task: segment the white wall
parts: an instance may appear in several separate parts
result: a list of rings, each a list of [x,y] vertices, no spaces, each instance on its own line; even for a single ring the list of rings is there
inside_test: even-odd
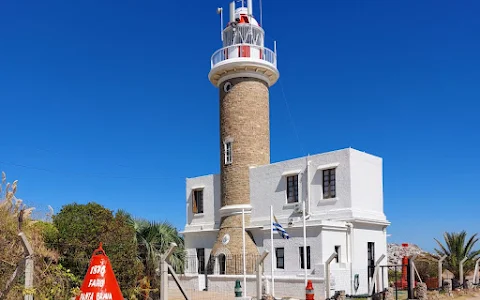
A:
[[[341,245],[341,264],[333,263],[331,270],[333,277],[332,289],[337,290],[343,289],[350,292],[352,276],[358,273],[360,277],[360,287],[356,294],[367,293],[367,241],[375,242],[375,254],[377,259],[382,254],[386,254],[386,236],[382,229],[387,224],[383,209],[382,159],[353,149],[349,148],[308,157],[311,163],[307,166],[307,156],[263,166],[250,168],[250,195],[252,207],[251,223],[248,229],[253,235],[260,253],[265,249],[270,251],[270,205],[273,205],[274,214],[292,238],[284,241],[275,231],[274,236],[274,247],[283,246],[285,250],[285,269],[276,271],[276,277],[289,276],[296,279],[303,279],[304,270],[300,269],[299,252],[298,248],[303,245],[301,213],[294,213],[294,206],[286,202],[286,173],[299,172],[299,205],[304,199],[311,214],[307,222],[307,244],[311,246],[311,269],[307,273],[314,278],[324,278],[324,262],[334,250],[335,245]],[[220,186],[220,174],[187,179],[186,194],[187,224],[185,228],[186,249],[205,248],[207,258],[215,241],[220,219],[218,211],[221,203]],[[336,187],[337,197],[333,199],[323,199],[323,178],[322,169],[336,167]],[[204,187],[204,215],[193,216],[191,212],[191,189]],[[352,271],[347,260],[347,238],[343,220],[354,223],[354,230],[352,234],[353,245],[348,241],[353,248],[353,257],[348,256],[353,262]],[[270,273],[271,252],[265,262],[265,273]],[[288,228],[289,219],[293,221],[296,228]],[[363,220],[366,224],[358,223],[363,217],[374,221]]]
[[[221,199],[220,192],[220,175],[207,175],[194,178],[190,178],[186,180],[186,209],[187,223],[183,232],[188,259],[186,273],[197,273],[197,269],[198,261],[195,260],[197,248],[205,248],[205,259],[209,258],[211,250],[216,240],[220,219],[219,212]],[[192,213],[192,204],[193,190],[203,188],[203,213],[195,214]]]
[[[296,228],[286,228],[290,236],[290,240],[282,239],[278,233],[274,232],[273,238],[274,254],[273,252],[274,264],[274,271],[275,277],[280,277],[291,276],[300,278],[304,278],[304,269],[300,269],[300,261],[299,248],[303,246],[303,230],[300,226]],[[309,227],[307,230],[307,246],[310,246],[310,269],[307,269],[307,274],[318,277],[324,274],[314,274],[315,266],[322,263],[322,252],[321,229],[318,227]],[[275,248],[282,247],[284,248],[284,269],[276,269],[276,261]],[[263,230],[263,248],[259,250],[261,254],[265,250],[271,251],[270,230]],[[271,259],[270,252],[265,261],[265,271],[269,276],[271,273]]]
[[[352,188],[351,195],[352,207],[354,211],[354,215],[357,217],[380,220],[386,220],[383,209],[383,182],[382,159],[378,157],[352,149],[351,148],[350,154],[351,190]]]
[[[311,220],[348,220],[356,218],[364,218],[382,221],[386,221],[383,209],[383,182],[382,159],[378,157],[353,149],[349,148],[340,150],[288,160],[267,165],[250,168],[250,196],[252,208],[251,219],[251,226],[263,226],[269,224],[270,218],[270,208],[272,204],[274,213],[281,224],[287,224],[290,218],[300,222],[301,214],[293,212],[295,204],[287,204],[286,189],[286,176],[293,174],[298,174],[299,178],[298,190],[300,206],[302,201],[306,201],[307,212],[311,213]],[[187,221],[186,230],[197,230],[218,228],[220,221],[220,216],[218,212],[221,206],[220,175],[216,174],[187,179],[186,192],[186,207]],[[323,169],[336,167],[336,197],[332,199],[323,199]],[[192,188],[204,188],[204,213],[193,215],[191,211]],[[307,167],[307,160],[311,162]]]
[[[386,234],[382,229],[384,226],[380,225],[362,224],[354,223],[353,236],[354,243],[353,247],[353,274],[359,274],[360,284],[357,294],[368,293],[368,283],[367,279],[368,273],[367,265],[368,253],[368,242],[375,242],[375,261],[383,254],[386,256],[380,264],[383,265],[387,265],[387,257]],[[388,272],[385,270],[385,280],[388,280]]]
[[[220,183],[220,176],[217,174],[213,175],[209,175],[186,179],[186,216],[187,222],[185,230],[187,231],[194,230],[198,230],[218,228],[220,221],[220,216],[218,212],[221,204]],[[193,189],[203,189],[203,206],[204,212],[199,214],[192,214],[192,205]]]
[[[205,294],[216,299],[220,296],[224,299],[235,300],[234,293],[235,281],[240,280],[243,289],[243,276],[208,275],[208,292],[199,291],[198,280],[198,276],[190,276],[180,275],[179,278],[182,286],[186,291],[190,298],[203,298],[207,296]],[[290,297],[301,299],[305,299],[305,288],[303,278],[297,279],[275,278],[275,298]],[[324,283],[322,279],[312,279],[312,282],[316,299],[324,299]],[[252,297],[256,297],[256,278],[253,276],[247,276],[246,296]],[[169,286],[170,294],[177,289],[176,284],[172,276],[169,274]],[[268,290],[271,286],[271,277],[266,273],[264,277],[267,282],[266,282]]]
[[[308,169],[311,175],[308,175],[307,169],[307,157],[300,158],[279,162],[273,164],[251,168],[250,171],[251,203],[253,208],[251,220],[253,224],[258,225],[269,224],[270,205],[273,205],[273,211],[279,222],[288,222],[288,218],[293,216],[294,204],[288,204],[286,194],[286,176],[298,173],[299,177],[298,191],[300,204],[302,200],[307,199],[307,182],[310,182],[310,205],[312,214],[324,217],[328,215],[331,218],[340,218],[352,214],[347,210],[351,207],[349,160],[350,148],[316,155],[308,157],[311,163]],[[323,174],[322,169],[337,167],[336,182],[336,191],[337,197],[333,199],[323,199]]]
[[[196,232],[184,233],[185,241],[185,247],[187,254],[186,264],[187,264],[185,273],[197,273],[198,267],[198,260],[195,259],[197,255],[196,250],[198,248],[205,248],[205,259],[208,260],[213,246],[216,240],[218,230],[213,231]]]

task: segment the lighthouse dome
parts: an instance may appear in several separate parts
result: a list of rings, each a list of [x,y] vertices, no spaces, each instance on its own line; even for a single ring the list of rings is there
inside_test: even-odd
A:
[[[247,17],[249,23],[258,26],[260,26],[255,18],[252,15],[249,19],[247,16],[248,16],[248,8],[246,7],[237,7],[235,11],[235,19],[238,20],[242,20],[242,16],[245,17]]]

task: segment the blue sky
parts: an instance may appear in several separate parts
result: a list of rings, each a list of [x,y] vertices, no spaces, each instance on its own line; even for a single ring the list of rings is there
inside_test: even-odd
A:
[[[6,171],[10,180],[19,179],[19,196],[43,212],[49,204],[58,211],[64,203],[96,201],[112,209],[123,209],[149,219],[168,220],[181,229],[185,221],[185,178],[219,172],[218,117],[218,93],[208,80],[211,54],[220,47],[218,5],[228,9],[228,1],[87,1],[3,1],[0,5],[0,104],[1,118],[0,169]],[[263,21],[269,47],[277,39],[281,79],[271,90],[271,162],[350,147],[383,157],[385,212],[391,222],[389,242],[414,242],[427,249],[434,248],[434,237],[441,238],[443,231],[465,230],[475,233],[479,206],[477,190],[480,148],[478,106],[480,95],[479,1],[377,1],[309,0],[283,1],[263,0]],[[258,1],[254,1],[256,16],[258,12]]]

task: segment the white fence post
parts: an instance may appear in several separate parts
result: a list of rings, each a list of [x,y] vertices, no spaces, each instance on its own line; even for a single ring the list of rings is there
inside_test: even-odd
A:
[[[464,274],[463,265],[468,258],[465,256],[460,263],[459,270],[460,280],[460,284],[464,285]]]
[[[34,253],[33,249],[30,244],[26,237],[26,235],[22,232],[20,232],[19,235],[21,239],[25,252],[25,289],[29,289],[33,288],[34,268],[34,262],[33,257]],[[29,293],[25,293],[24,300],[33,300],[33,295]]]
[[[372,282],[371,286],[370,284],[369,296],[371,296],[373,293],[373,289],[376,285],[378,290],[379,285],[379,276],[378,271],[380,266],[380,262],[385,258],[385,254],[382,254],[378,260],[376,261],[375,266]]]
[[[256,279],[257,295],[257,299],[262,299],[262,287],[263,267],[263,262],[269,253],[266,249],[262,254],[257,262],[257,270]]]
[[[168,258],[173,252],[173,251],[177,245],[176,243],[171,243],[169,248],[166,253],[160,255],[160,262],[161,282],[160,299],[163,300],[168,300],[168,264],[166,261]]]
[[[478,281],[479,276],[478,278],[479,267],[480,257],[478,260],[477,258],[475,265],[473,278],[473,282],[474,284],[478,284],[479,280]]]
[[[447,255],[445,255],[439,259],[438,262],[438,288],[439,288],[443,285],[442,276],[443,272],[442,268],[443,262],[447,257]]]
[[[330,257],[327,259],[325,267],[326,268],[326,272],[325,276],[326,280],[325,285],[326,298],[330,298],[330,263],[337,257],[337,253],[335,252],[333,253],[332,253]],[[305,266],[306,268],[306,265]]]

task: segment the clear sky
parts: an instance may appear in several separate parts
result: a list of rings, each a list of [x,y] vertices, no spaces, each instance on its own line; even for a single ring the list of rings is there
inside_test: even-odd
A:
[[[228,0],[190,1],[21,1],[5,0],[0,3],[0,108],[1,118],[0,169],[6,171],[10,180],[19,179],[19,196],[44,213],[51,204],[57,212],[64,203],[96,201],[112,209],[125,209],[137,216],[158,220],[168,220],[182,230],[185,222],[185,178],[219,172],[219,114],[217,90],[208,82],[211,54],[221,46],[218,6],[228,10]],[[414,242],[429,250],[444,231],[465,230],[473,234],[478,228],[479,199],[477,188],[480,164],[478,157],[480,148],[478,106],[480,98],[480,1],[358,0],[307,0],[285,1],[263,0],[263,24],[267,34],[267,47],[277,39],[281,79],[271,90],[271,162],[350,147],[381,156],[384,160],[384,189],[385,213],[391,222],[389,242]],[[256,17],[259,12],[258,1],[254,0]]]

